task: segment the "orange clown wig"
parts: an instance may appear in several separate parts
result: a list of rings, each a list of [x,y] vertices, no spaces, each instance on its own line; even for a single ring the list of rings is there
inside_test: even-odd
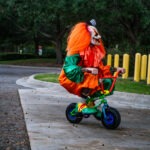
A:
[[[90,95],[93,95],[95,92],[100,91],[99,80],[100,77],[107,77],[112,75],[110,71],[110,66],[104,66],[102,62],[102,60],[104,57],[106,53],[101,38],[97,37],[101,37],[98,32],[96,28],[86,23],[82,22],[77,24],[72,28],[72,29],[68,37],[67,42],[67,49],[66,47],[67,54],[61,73],[59,77],[59,81],[62,86],[71,93],[75,94],[76,95],[81,96],[81,92],[83,88],[89,88],[91,92],[90,91]],[[97,68],[98,70],[98,74],[96,75],[92,74],[88,72],[83,72],[82,68],[87,68],[85,67],[90,67]],[[95,45],[90,41],[95,41],[93,40],[97,41],[94,43],[100,43],[96,45]]]

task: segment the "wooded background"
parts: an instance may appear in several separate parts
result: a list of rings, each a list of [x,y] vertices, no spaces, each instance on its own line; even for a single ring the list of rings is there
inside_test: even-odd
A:
[[[37,53],[38,45],[42,45],[46,50],[46,47],[53,47],[56,54],[57,63],[60,64],[63,62],[63,55],[65,55],[66,39],[70,30],[72,26],[78,22],[83,21],[87,21],[93,18],[97,20],[97,27],[102,36],[107,52],[112,53],[117,53],[121,54],[126,53],[130,54],[132,56],[137,52],[146,54],[150,53],[150,8],[150,0],[0,0],[0,52],[11,51],[15,51],[24,48],[28,49],[33,48],[35,53]]]

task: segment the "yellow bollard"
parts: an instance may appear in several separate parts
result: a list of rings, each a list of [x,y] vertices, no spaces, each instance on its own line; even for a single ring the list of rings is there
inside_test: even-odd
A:
[[[150,84],[150,53],[148,56],[148,66],[147,79],[147,84]]]
[[[108,54],[107,57],[107,65],[110,65],[111,66],[112,59],[112,55],[110,54]]]
[[[119,67],[119,55],[117,54],[115,54],[114,59],[114,67]]]
[[[143,55],[141,59],[141,80],[146,80],[146,76],[147,66],[147,55]]]
[[[136,53],[135,58],[135,63],[134,76],[134,81],[139,82],[140,80],[140,68],[141,64],[140,66],[141,62],[141,54],[140,53]]]
[[[127,79],[128,78],[129,70],[129,55],[128,54],[124,54],[123,57],[123,67],[126,71],[122,76],[123,79]]]

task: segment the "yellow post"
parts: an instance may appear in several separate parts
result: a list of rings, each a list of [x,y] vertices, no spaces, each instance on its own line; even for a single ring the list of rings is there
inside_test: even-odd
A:
[[[110,65],[111,66],[112,59],[112,55],[110,54],[108,54],[107,57],[107,65]]]
[[[114,67],[119,67],[119,55],[117,54],[115,54],[114,59]]]
[[[148,66],[147,79],[147,84],[150,84],[150,53],[148,56]]]
[[[141,62],[141,54],[140,53],[136,53],[135,58],[135,62],[134,75],[134,81],[139,82],[140,80],[140,68],[141,64],[140,66]]]
[[[128,78],[129,70],[129,55],[128,54],[124,54],[123,57],[123,67],[126,71],[125,74],[122,75],[123,80],[124,79],[127,79]]]
[[[141,61],[141,80],[146,80],[146,76],[147,66],[147,55],[143,55]]]

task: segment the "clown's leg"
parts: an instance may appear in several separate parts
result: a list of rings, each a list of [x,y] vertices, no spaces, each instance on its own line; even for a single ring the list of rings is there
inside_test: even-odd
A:
[[[81,97],[86,99],[89,95],[91,91],[91,89],[87,88],[82,88],[81,93]]]
[[[111,87],[113,80],[109,78],[103,80],[104,90],[109,90]],[[112,95],[114,90],[114,88],[111,93],[108,94],[111,95]]]
[[[91,91],[91,89],[87,88],[83,88],[81,91],[81,97],[86,101],[82,103],[81,102],[76,104],[78,105],[76,106],[77,108],[75,109],[79,112],[82,112],[82,114],[93,114],[97,112],[97,111],[94,107],[94,102],[93,101],[89,101],[90,97],[89,99],[88,97]]]
[[[98,80],[102,83],[99,83],[103,85],[103,87],[104,93],[102,91],[98,91],[91,96],[95,97],[96,96],[97,98],[97,95],[101,96],[99,95],[103,94],[106,96],[114,94],[113,93],[114,89],[114,87],[110,93],[110,89],[112,85],[113,80],[109,78],[108,78],[106,79],[100,80],[102,79]],[[102,89],[101,85],[100,86]]]
[[[80,114],[80,112],[84,115],[88,115],[97,113],[97,109],[96,109],[93,107],[87,107],[89,106],[85,103],[77,103],[77,107],[76,105],[77,109],[77,110]]]
[[[81,91],[81,95],[83,99],[84,97],[86,100],[87,101],[83,103],[79,103],[78,102],[77,107],[78,112],[82,112],[84,114],[93,114],[97,112],[98,110],[94,107],[94,102],[92,107],[90,107],[89,102],[87,102],[89,94],[90,94],[91,90],[92,89],[87,88],[83,88]],[[110,78],[106,79],[103,80],[104,90],[108,91],[110,88],[112,84],[112,79],[108,79]],[[93,98],[98,97],[102,95],[101,91],[99,91],[95,92],[92,96],[89,97]],[[114,88],[110,94],[109,92],[105,95],[109,95],[113,94],[113,92]],[[97,113],[98,117],[102,114],[99,113],[101,112]]]
[[[88,97],[91,91],[91,89],[85,88],[83,88],[81,92],[82,96],[82,97],[86,99],[86,102],[84,103],[78,103],[77,106],[77,110],[78,112],[82,112],[84,114],[94,114],[95,117],[99,119],[101,118],[101,111],[94,107],[95,106],[94,101],[89,100]],[[112,84],[112,79],[104,79],[103,82],[104,86],[104,90],[109,91],[110,88]],[[96,92],[91,96],[90,96],[92,99],[96,97],[99,97],[104,94],[100,92],[102,91],[98,91]],[[106,95],[110,95],[114,93],[113,92],[109,93],[110,92],[106,93]]]

